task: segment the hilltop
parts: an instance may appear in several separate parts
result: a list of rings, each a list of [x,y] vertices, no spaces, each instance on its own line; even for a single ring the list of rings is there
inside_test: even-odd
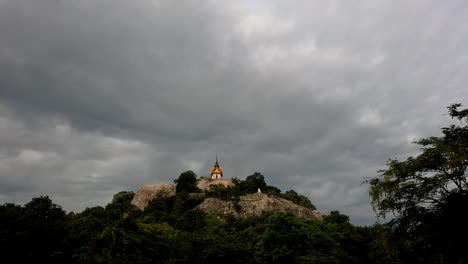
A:
[[[238,200],[234,199],[230,201],[226,201],[216,198],[206,198],[199,206],[200,209],[207,213],[226,216],[227,215],[246,218],[247,217],[256,217],[265,213],[276,212],[286,212],[293,213],[296,217],[313,220],[322,220],[322,215],[320,212],[303,207],[285,199],[272,195],[268,195],[264,193],[255,193],[238,197]]]
[[[131,202],[134,205],[143,210],[147,206],[155,199],[165,199],[176,196],[178,191],[183,192],[190,191],[189,195],[199,202],[196,208],[200,209],[206,213],[220,216],[249,217],[255,217],[260,216],[265,213],[284,212],[294,214],[296,217],[313,220],[322,220],[322,214],[318,212],[309,200],[304,196],[298,194],[292,190],[282,194],[277,187],[267,186],[262,175],[258,173],[247,177],[245,181],[224,179],[212,179],[202,178],[197,180],[193,172],[189,171],[181,174],[177,185],[165,183],[152,185],[145,185],[137,191]],[[181,191],[179,185],[185,186]],[[308,208],[304,206],[305,204],[309,204]]]

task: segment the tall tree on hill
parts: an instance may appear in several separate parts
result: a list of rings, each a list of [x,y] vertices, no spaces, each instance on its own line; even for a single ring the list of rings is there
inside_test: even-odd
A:
[[[176,183],[176,192],[181,192],[185,191],[190,193],[191,192],[198,192],[201,190],[196,186],[197,180],[197,176],[193,171],[189,170],[189,171],[182,172],[178,178],[179,179],[174,180],[174,183]]]
[[[367,181],[370,186],[369,193],[372,199],[372,204],[379,217],[384,217],[390,213],[394,214],[395,218],[390,221],[389,225],[394,231],[396,241],[405,245],[401,252],[401,257],[409,262],[418,263],[465,263],[468,259],[465,243],[455,242],[468,237],[468,217],[465,209],[468,202],[468,183],[467,179],[468,157],[468,109],[460,110],[461,104],[455,104],[447,107],[450,116],[459,120],[459,123],[442,128],[442,136],[424,138],[414,143],[422,146],[420,154],[416,157],[410,157],[403,161],[391,159],[387,162],[388,168],[381,171],[379,176],[372,178]]]
[[[264,177],[261,173],[257,172],[255,172],[255,173],[251,175],[246,177],[245,181],[241,182],[242,188],[246,193],[254,193],[258,191],[258,189],[264,190],[267,185],[265,181]]]

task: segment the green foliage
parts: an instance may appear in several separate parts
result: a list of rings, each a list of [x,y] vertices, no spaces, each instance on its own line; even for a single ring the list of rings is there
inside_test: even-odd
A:
[[[238,202],[239,200],[239,196],[244,195],[241,190],[238,186],[231,187],[227,187],[227,188],[221,185],[211,185],[209,189],[204,191],[204,196],[208,198],[211,197],[211,198],[215,198],[227,201],[231,201]]]
[[[278,213],[278,214],[273,215],[268,219],[266,231],[261,236],[260,240],[258,243],[259,252],[258,253],[263,260],[268,263],[297,263],[297,257],[306,254],[307,250],[310,246],[307,234],[302,228],[301,223],[291,214]]]
[[[234,183],[235,187],[233,188],[229,188],[228,193],[225,195],[234,196],[238,196],[255,193],[259,190],[258,189],[262,190],[266,190],[267,186],[264,177],[261,173],[257,172],[254,173],[254,174],[247,176],[245,180],[241,180],[233,177],[232,182]]]
[[[111,225],[106,227],[91,243],[88,259],[83,259],[87,262],[108,263],[154,263],[154,261],[167,256],[168,249],[168,242],[156,228],[148,228],[147,226],[139,228],[132,220],[126,218],[115,222]]]
[[[234,187],[229,187],[227,188],[223,186],[219,185],[214,185],[210,187],[210,189],[205,191],[206,197],[212,197],[224,200],[236,200],[240,196],[248,194],[257,193],[258,189],[265,190],[268,188],[265,182],[264,176],[258,172],[255,172],[253,175],[247,176],[245,180],[241,180],[233,177],[232,182],[234,183]],[[280,190],[275,187],[270,187],[275,189]]]
[[[160,196],[162,197],[157,197],[151,201],[149,203],[145,208],[143,222],[175,222],[172,212],[173,211],[176,198],[175,196]]]
[[[37,259],[48,262],[69,263],[303,263],[351,263],[357,256],[345,242],[347,237],[352,237],[353,241],[365,252],[371,244],[364,240],[360,241],[347,217],[340,214],[332,214],[323,221],[304,221],[291,214],[279,213],[270,213],[251,218],[219,217],[207,214],[195,207],[203,198],[183,191],[172,197],[160,197],[149,204],[144,211],[136,210],[129,203],[134,194],[130,192],[122,192],[114,196],[112,202],[104,207],[87,208],[81,213],[65,215],[62,209],[46,197],[35,198],[24,207],[11,204],[0,206],[0,223],[1,245],[10,250],[5,256],[15,256],[21,262],[32,262]],[[31,219],[32,214],[37,218]]]
[[[4,258],[27,263],[39,261],[49,263],[247,263],[376,263],[387,254],[382,245],[373,240],[373,229],[358,229],[350,224],[348,216],[333,212],[322,221],[301,220],[291,214],[270,212],[257,217],[241,218],[230,216],[223,217],[207,214],[196,207],[208,196],[239,201],[239,196],[247,193],[256,192],[259,188],[267,194],[281,196],[294,202],[311,208],[310,200],[292,190],[283,193],[277,188],[266,184],[263,175],[255,173],[242,180],[234,179],[235,187],[231,188],[217,187],[207,193],[193,193],[196,176],[191,172],[182,173],[176,181],[179,188],[175,196],[158,196],[142,211],[131,204],[134,193],[125,191],[114,195],[112,201],[104,207],[86,208],[83,212],[67,214],[47,197],[34,198],[24,206],[5,204],[0,206],[0,245],[5,250]],[[372,247],[378,254],[371,255],[367,254]],[[454,211],[447,211],[447,215],[452,215]]]
[[[248,194],[255,193],[259,190],[264,193],[277,196],[289,200],[298,205],[303,206],[312,210],[316,210],[316,207],[312,203],[306,196],[299,194],[293,190],[286,191],[285,193],[282,193],[280,189],[274,186],[270,186],[266,184],[264,176],[260,172],[256,172],[248,177],[243,181],[235,178],[231,181],[235,184],[234,188],[218,188],[214,191],[218,196],[213,195],[213,192],[207,192],[208,197],[214,197],[222,199],[232,199],[232,197],[235,197]]]
[[[176,194],[176,198],[174,202],[173,213],[177,215],[180,215],[187,211],[192,209],[196,206],[202,202],[203,202],[204,198],[203,196],[192,195],[185,191]]]
[[[372,198],[374,207],[381,217],[391,212],[405,217],[415,213],[422,214],[435,208],[442,203],[448,197],[454,194],[466,194],[468,190],[466,175],[468,163],[468,126],[451,125],[450,127],[442,128],[443,137],[431,137],[419,140],[414,143],[422,146],[421,154],[415,158],[410,156],[405,162],[392,159],[387,162],[388,169],[380,171],[381,175],[367,181],[370,185],[370,194]],[[467,111],[457,111],[456,104],[449,107],[451,116],[461,119],[467,116],[459,114]]]
[[[281,194],[281,190],[278,188],[274,186],[269,186],[269,185],[265,187],[264,192],[268,194],[279,195]]]
[[[25,211],[24,207],[9,203],[0,206],[0,247],[3,253],[2,257],[9,259],[17,258],[17,256],[24,256],[24,250],[19,250],[22,246],[23,242],[28,239],[28,228],[26,225],[26,219],[23,218]],[[25,251],[30,251],[27,247]]]
[[[449,115],[459,120],[460,124],[442,128],[442,136],[425,138],[414,142],[422,147],[420,154],[416,157],[410,157],[403,161],[392,159],[387,162],[388,168],[379,172],[382,174],[368,180],[373,206],[379,216],[383,217],[392,212],[395,216],[388,225],[392,233],[392,240],[396,240],[400,246],[399,256],[402,260],[414,263],[454,263],[468,259],[465,248],[458,243],[452,242],[468,235],[468,229],[464,223],[468,222],[468,216],[460,211],[468,203],[468,186],[467,179],[468,157],[468,126],[461,121],[468,117],[468,109],[460,110],[461,104],[455,104],[448,107]]]
[[[53,222],[61,220],[65,218],[65,212],[61,208],[61,207],[54,203],[52,201],[48,196],[41,196],[33,199],[29,203],[25,204],[25,213],[29,218],[42,223]]]
[[[183,191],[191,193],[192,192],[200,192],[200,190],[196,185],[197,181],[197,177],[195,173],[190,170],[185,172],[181,173],[178,179],[174,180],[174,183],[176,183],[176,192],[183,192]]]
[[[179,218],[177,220],[174,226],[175,228],[190,232],[201,229],[205,226],[205,219],[206,213],[199,209],[194,209],[187,211]]]
[[[297,204],[310,209],[312,210],[316,210],[316,208],[306,196],[298,194],[298,193],[293,190],[288,190],[290,191],[287,191],[283,194],[276,194],[280,197],[291,201]]]
[[[241,182],[241,188],[247,193],[254,193],[258,191],[258,189],[262,190],[263,189],[267,186],[265,182],[264,176],[260,173],[259,172],[255,172],[255,173],[251,175],[246,177],[245,181]]]
[[[23,207],[18,206],[11,204],[6,204],[0,207],[0,245],[4,253],[2,257],[6,259],[14,259],[18,262],[53,262],[65,260],[66,249],[64,242],[67,236],[66,229],[66,213],[46,195],[34,198]]]
[[[81,213],[67,217],[67,228],[68,234],[66,239],[66,243],[69,247],[70,252],[68,253],[77,261],[81,259],[86,259],[89,249],[88,245],[91,240],[103,231],[105,227],[111,224],[113,220],[103,207],[97,206],[99,207],[87,208]]]

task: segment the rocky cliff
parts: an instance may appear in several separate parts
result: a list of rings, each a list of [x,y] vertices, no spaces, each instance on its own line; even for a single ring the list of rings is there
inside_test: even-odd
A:
[[[290,212],[301,218],[307,219],[318,220],[322,220],[322,215],[320,212],[311,210],[302,206],[300,206],[288,200],[274,196],[270,196],[263,193],[256,193],[243,196],[240,196],[238,200],[229,201],[225,201],[215,198],[207,198],[199,206],[200,209],[208,213],[226,215],[231,215],[239,217],[247,217],[258,216],[266,212]]]
[[[290,212],[301,218],[308,219],[319,220],[323,218],[320,212],[312,210],[296,204],[288,200],[272,195],[268,195],[264,193],[255,193],[250,195],[241,196],[236,199],[227,201],[215,198],[206,198],[198,207],[207,213],[222,215],[232,215],[238,217],[248,217],[259,216],[266,212]],[[158,184],[156,185],[145,185],[137,191],[131,203],[139,208],[143,210],[151,200],[161,197],[175,196],[176,192],[175,185],[171,184]],[[221,181],[220,180],[203,182],[198,184],[203,190],[207,189],[214,184],[218,184],[230,186],[234,183],[230,181]]]
[[[176,192],[175,185],[171,184],[158,184],[154,185],[145,185],[137,191],[132,200],[131,203],[132,204],[143,210],[147,206],[149,202],[156,198],[161,197],[165,197],[174,196]]]
[[[234,184],[231,180],[227,179],[218,179],[214,180],[208,179],[202,179],[197,182],[197,187],[203,191],[212,189],[214,185],[215,186],[220,186],[226,188],[235,186],[234,185]]]

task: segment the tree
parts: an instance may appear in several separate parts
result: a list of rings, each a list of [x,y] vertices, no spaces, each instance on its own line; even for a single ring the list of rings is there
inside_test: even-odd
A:
[[[276,213],[268,218],[267,227],[265,231],[260,237],[260,240],[257,245],[259,250],[257,253],[261,259],[262,259],[267,263],[297,263],[298,257],[306,254],[306,253],[310,247],[310,240],[304,230],[302,223],[291,213]]]
[[[106,209],[107,213],[113,217],[117,218],[126,214],[127,214],[132,211],[140,211],[135,207],[137,206],[132,205],[131,202],[135,194],[134,192],[130,191],[122,191],[114,195],[111,203],[107,205],[105,209]]]
[[[52,202],[52,200],[47,196],[41,196],[34,198],[24,206],[26,211],[27,216],[35,221],[43,223],[49,222],[57,220],[63,220],[65,216],[65,213],[60,206]]]
[[[270,194],[277,195],[278,197],[281,193],[281,190],[278,188],[277,187],[268,185],[269,186],[266,186],[264,191],[263,192]]]
[[[263,191],[267,185],[265,182],[264,176],[260,173],[259,172],[255,172],[255,173],[249,176],[247,176],[245,180],[240,183],[242,191],[246,193],[253,193],[257,192],[259,188]]]
[[[460,124],[442,128],[442,136],[424,138],[415,142],[422,147],[420,153],[417,157],[410,157],[403,161],[392,159],[388,160],[387,164],[388,168],[380,171],[380,175],[366,181],[370,186],[369,194],[372,199],[372,204],[379,217],[384,217],[391,212],[396,217],[387,224],[394,230],[399,237],[406,240],[408,256],[417,252],[426,257],[411,260],[415,262],[457,262],[468,261],[468,258],[463,247],[467,245],[453,242],[468,235],[468,229],[464,223],[468,222],[468,218],[463,208],[468,202],[468,186],[467,179],[468,157],[468,127],[466,121],[468,117],[468,109],[460,110],[461,104],[455,104],[447,107],[450,116],[459,120]],[[413,236],[410,240],[409,235]]]
[[[68,217],[67,231],[67,235],[65,243],[68,248],[68,255],[71,255],[77,261],[84,263],[90,262],[88,258],[89,244],[91,240],[103,231],[106,226],[114,221],[111,217],[112,217],[103,207],[97,206],[98,207],[87,208],[82,212],[74,215],[70,214]]]
[[[25,232],[26,228],[27,228],[25,218],[24,220],[22,216],[24,215],[25,211],[23,207],[11,203],[7,203],[0,206],[0,247],[2,250],[2,257],[6,259],[18,259],[18,256],[23,256],[22,258],[27,259],[24,256],[24,243],[29,240],[28,232]]]
[[[174,180],[174,183],[176,183],[176,192],[180,192],[185,191],[190,193],[191,192],[200,192],[200,189],[196,186],[197,182],[197,177],[195,173],[193,171],[189,170],[189,171],[182,172],[178,178],[179,179]]]
[[[284,194],[280,194],[280,197],[284,198],[293,202],[301,206],[308,208],[312,210],[316,210],[316,207],[311,203],[310,199],[303,195],[299,194],[293,190],[288,190],[290,191],[286,191]]]
[[[18,257],[28,259],[24,262],[37,261],[52,262],[60,260],[63,261],[64,245],[63,241],[64,241],[67,234],[65,229],[66,213],[59,205],[55,204],[47,195],[34,198],[24,206],[24,213],[20,218],[20,222],[24,223],[24,229],[20,232],[22,239],[22,255]]]

